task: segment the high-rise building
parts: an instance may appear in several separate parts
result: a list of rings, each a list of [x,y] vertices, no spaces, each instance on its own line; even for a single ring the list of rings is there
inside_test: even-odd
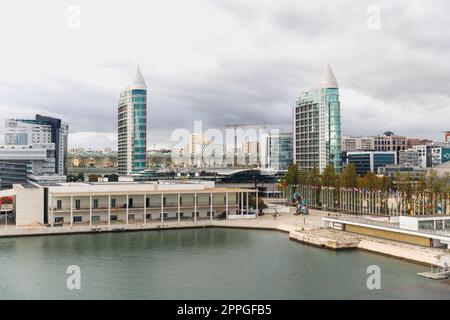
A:
[[[260,151],[261,167],[276,170],[278,171],[283,170],[287,170],[289,165],[293,164],[293,158],[292,154],[293,150],[293,137],[292,132],[285,132],[281,133],[268,133],[264,135],[261,139],[260,147]]]
[[[118,173],[122,175],[127,175],[144,170],[146,166],[147,130],[147,85],[138,66],[133,81],[120,94],[118,105]]]
[[[316,165],[322,172],[328,164],[333,164],[338,172],[341,168],[340,150],[341,146],[340,105],[338,84],[332,71],[329,65],[327,65],[325,71],[324,79],[320,86],[307,91],[302,92],[295,105],[293,110],[294,126],[294,161],[298,166],[300,170],[310,170]]]

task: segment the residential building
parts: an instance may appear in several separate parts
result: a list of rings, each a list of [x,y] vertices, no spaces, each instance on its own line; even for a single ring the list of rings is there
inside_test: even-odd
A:
[[[327,64],[324,79],[320,86],[301,93],[293,109],[294,147],[294,163],[297,164],[300,170],[310,170],[315,166],[322,172],[328,164],[333,164],[338,172],[341,168],[340,150],[341,144],[340,107],[338,83],[329,65]]]
[[[418,153],[419,151],[420,163],[420,167],[425,168],[432,167],[432,145],[417,145],[412,147],[414,151],[415,149]]]
[[[357,175],[364,175],[371,171],[377,173],[379,168],[389,164],[397,164],[397,153],[394,151],[357,151],[353,152],[347,152],[347,164],[352,163],[355,167]]]
[[[127,175],[144,170],[146,165],[147,131],[147,85],[138,66],[135,76],[130,85],[127,86],[120,94],[118,105],[118,173],[122,175]]]
[[[408,149],[406,150],[401,150],[399,154],[399,165],[404,166],[420,167],[421,165],[421,156],[419,151],[417,150],[412,149]]]
[[[380,135],[374,137],[374,150],[379,151],[395,151],[397,155],[397,159],[399,158],[399,154],[401,150],[407,150],[407,137],[403,136],[399,136],[390,131],[387,131]]]
[[[423,145],[430,144],[434,141],[428,140],[430,139],[412,138],[407,138],[407,149],[409,149],[413,147],[414,146],[419,145]]]
[[[356,136],[342,136],[341,139],[341,152],[363,151],[367,151],[374,150],[374,137]]]

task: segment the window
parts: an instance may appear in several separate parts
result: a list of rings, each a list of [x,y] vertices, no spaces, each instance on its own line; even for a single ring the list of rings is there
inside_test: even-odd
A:
[[[62,200],[57,200],[57,209],[62,209]]]
[[[98,199],[93,199],[93,207],[94,209],[98,209]]]
[[[182,205],[182,199],[184,199],[180,196],[179,201],[181,207]]]
[[[420,221],[419,224],[419,229],[434,229],[434,221]]]
[[[116,207],[116,200],[117,199],[113,198],[111,200],[111,207],[114,208]]]
[[[80,199],[76,199],[75,202],[75,207],[76,209],[80,209],[81,205],[81,203]]]
[[[128,217],[129,220],[135,220],[135,214],[129,214]]]
[[[177,212],[176,216],[178,216],[176,217],[182,219],[184,215],[184,213],[182,212]]]
[[[147,213],[146,215],[146,219],[149,220],[151,220],[152,216],[151,214]]]
[[[146,197],[145,202],[146,207],[149,207],[150,205],[150,198]]]
[[[82,216],[74,216],[73,218],[73,222],[76,223],[81,223],[82,221]]]
[[[92,223],[97,224],[101,223],[100,222],[100,216],[98,215],[94,215],[96,216],[92,216]]]
[[[112,220],[110,221],[117,221],[117,215],[111,215],[110,219]]]
[[[128,201],[128,208],[132,208],[133,206],[133,198],[129,198]]]
[[[54,223],[59,224],[63,224],[64,222],[64,217],[55,217],[54,219]]]
[[[166,197],[163,197],[163,206],[166,206]]]

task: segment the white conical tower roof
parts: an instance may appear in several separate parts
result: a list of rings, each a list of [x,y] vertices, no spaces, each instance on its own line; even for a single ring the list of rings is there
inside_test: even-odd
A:
[[[321,83],[321,87],[324,88],[338,88],[338,84],[329,64],[328,63],[325,69],[325,72],[323,80]]]
[[[138,65],[137,66],[137,67],[135,75],[130,85],[132,87],[136,89],[147,89],[147,87],[145,81]]]

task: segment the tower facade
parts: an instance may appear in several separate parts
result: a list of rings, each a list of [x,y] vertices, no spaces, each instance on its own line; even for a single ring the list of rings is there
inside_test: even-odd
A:
[[[294,162],[298,165],[299,169],[309,171],[315,166],[322,172],[328,164],[333,164],[337,171],[341,171],[341,161],[340,157],[341,145],[340,106],[338,84],[332,71],[329,65],[327,65],[325,71],[324,79],[318,87],[302,92],[297,100],[293,109],[294,147]]]
[[[144,170],[146,166],[147,132],[147,85],[138,66],[132,83],[120,93],[118,105],[118,173],[122,175],[127,175]]]

